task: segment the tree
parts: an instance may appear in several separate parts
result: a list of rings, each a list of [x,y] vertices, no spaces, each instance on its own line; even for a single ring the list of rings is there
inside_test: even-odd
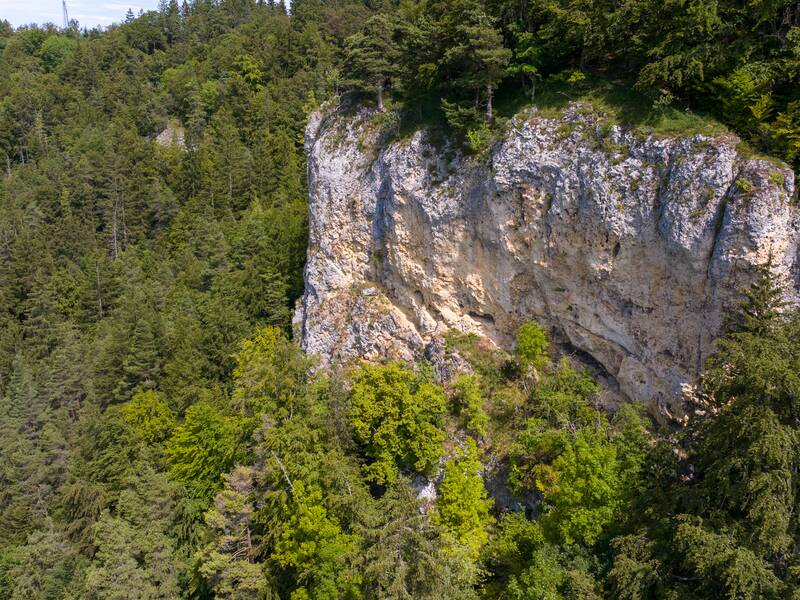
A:
[[[399,478],[380,499],[374,511],[367,513],[369,520],[359,531],[363,541],[359,567],[363,575],[362,588],[368,597],[404,600],[446,597],[443,593],[442,586],[446,577],[441,577],[442,562],[439,558],[438,532],[426,518],[414,493],[407,480]]]
[[[776,578],[776,557],[787,556],[797,544],[793,535],[798,484],[796,474],[800,406],[797,341],[800,335],[797,317],[783,314],[779,290],[767,268],[751,287],[736,319],[738,326],[719,342],[717,352],[710,358],[702,389],[703,408],[690,427],[689,459],[697,472],[691,516],[682,519],[675,532],[676,540],[687,557],[687,565],[705,579],[704,585],[730,597],[749,589],[778,590],[781,586]],[[728,533],[714,536],[708,530]],[[722,581],[722,589],[711,581]]]
[[[700,525],[689,521],[679,523],[676,531],[675,550],[683,555],[685,564],[702,578],[697,586],[710,597],[727,598],[731,599],[752,597],[769,598],[779,598],[784,586],[773,571],[773,567],[750,550],[739,546],[729,535],[716,533],[707,530]]]
[[[225,476],[225,488],[215,496],[213,507],[205,514],[205,522],[214,532],[213,540],[196,556],[200,563],[199,572],[208,582],[216,597],[232,600],[243,600],[256,597],[262,597],[269,587],[262,566],[256,562],[257,555],[253,544],[252,517],[254,511],[252,495],[253,491],[253,469],[249,467],[238,467],[230,474]]]
[[[234,119],[243,115],[235,115],[225,108],[216,112],[211,120],[199,148],[200,185],[203,194],[208,200],[214,210],[223,215],[230,210],[240,210],[248,206],[252,199],[253,169],[252,154],[242,141]]]
[[[266,327],[259,331],[255,337],[243,340],[234,371],[235,387],[233,397],[235,403],[244,414],[257,416],[265,413],[277,420],[288,418],[295,412],[297,404],[306,393],[306,378],[311,362],[302,352],[298,346],[286,338],[284,334],[276,327]]]
[[[549,345],[549,341],[545,332],[535,321],[530,321],[520,326],[517,332],[516,348],[516,352],[520,366],[524,369],[530,369],[539,370],[545,367],[550,361],[547,351]]]
[[[347,567],[347,560],[357,549],[355,537],[343,533],[335,518],[329,516],[322,502],[322,494],[317,490],[307,490],[301,481],[294,484],[294,502],[293,513],[276,545],[272,558],[280,567],[287,569],[296,586],[292,593],[292,599],[334,600],[340,598],[358,598],[358,579]]]
[[[485,113],[487,121],[493,121],[493,101],[494,91],[505,73],[505,69],[511,57],[511,51],[504,47],[501,33],[496,27],[496,20],[488,14],[480,3],[473,0],[451,0],[440,4],[438,9],[440,16],[436,27],[444,42],[444,49],[439,65],[446,82],[458,92],[474,93],[474,104],[477,108],[482,93],[486,104]]]
[[[488,541],[487,527],[495,520],[488,514],[493,502],[489,498],[480,475],[482,465],[478,457],[477,445],[473,439],[467,438],[461,451],[445,464],[443,477],[436,503],[436,511],[433,518],[434,522],[444,530],[449,543],[465,547],[469,555],[476,559],[482,546]]]
[[[155,600],[169,594],[177,594],[177,573],[171,569],[172,565],[168,562],[172,551],[171,542],[166,536],[132,528],[130,524],[121,519],[113,518],[106,512],[94,527],[94,533],[98,549],[92,565],[87,571],[85,584],[89,597],[105,600],[118,599],[130,599]]]
[[[522,82],[529,81],[531,87],[530,96],[531,100],[535,99],[537,82],[541,77],[541,48],[535,35],[528,31],[518,31],[514,31],[515,43],[512,49],[513,55],[509,62],[508,69],[508,74],[521,76]]]
[[[576,371],[568,362],[562,361],[553,372],[546,374],[531,393],[536,403],[535,415],[528,420],[511,450],[512,461],[510,482],[519,494],[536,492],[542,496],[541,526],[551,543],[594,545],[617,519],[626,503],[632,498],[639,483],[638,476],[646,450],[647,439],[644,433],[644,422],[639,413],[631,409],[621,410],[611,427],[605,415],[590,404],[590,400],[598,389],[585,372]]]
[[[191,494],[209,502],[223,485],[222,475],[228,472],[241,455],[240,438],[236,420],[222,414],[210,404],[199,403],[192,406],[186,411],[183,423],[179,424],[171,437],[167,442],[165,450],[170,464],[170,477],[185,485]]]
[[[151,390],[134,394],[130,402],[122,406],[122,415],[125,420],[134,430],[137,436],[147,444],[161,443],[167,439],[175,426],[175,418],[169,406],[161,399],[157,393]]]
[[[392,77],[397,74],[397,47],[394,39],[396,27],[388,15],[380,13],[369,18],[364,25],[363,30],[358,32],[347,38],[345,65],[350,77],[349,83],[358,89],[375,92],[378,110],[384,111],[384,91],[391,82]]]
[[[744,334],[751,334],[757,336],[764,336],[773,332],[783,321],[782,310],[788,305],[783,298],[784,292],[773,272],[773,259],[771,254],[766,263],[759,267],[754,283],[745,292],[745,298],[740,305],[738,314],[734,316],[731,326],[735,336],[740,337]]]
[[[77,44],[76,40],[70,37],[53,35],[48,37],[41,46],[39,52],[44,69],[49,72],[54,72],[63,64],[69,61],[75,54]]]
[[[444,435],[441,424],[445,408],[445,397],[441,387],[430,383],[419,383],[413,372],[396,362],[385,365],[364,365],[354,373],[349,419],[356,438],[369,462],[364,469],[366,478],[379,484],[391,484],[397,477],[401,468],[409,468],[422,472],[429,472],[438,460]]]
[[[466,428],[477,436],[482,437],[486,435],[489,419],[483,408],[484,398],[479,377],[473,374],[460,375],[454,380],[452,385],[459,412],[464,418]]]
[[[176,486],[168,481],[165,474],[156,472],[146,463],[138,463],[126,479],[125,487],[119,496],[115,512],[105,511],[93,527],[96,550],[91,564],[87,570],[84,584],[87,597],[106,600],[130,598],[154,599],[178,595],[178,576],[183,567],[175,542],[169,534],[174,517]]]
[[[12,562],[8,571],[11,585],[10,589],[0,588],[9,600],[21,600],[28,598],[63,597],[80,589],[80,583],[86,568],[86,559],[80,555],[58,531],[40,531],[32,534],[25,545],[18,548],[12,554]]]
[[[563,451],[553,462],[550,469],[541,469],[537,485],[544,498],[545,506],[541,524],[551,538],[568,544],[577,541],[590,545],[594,544],[602,533],[613,523],[621,506],[623,486],[619,473],[618,460],[615,447],[587,433],[580,432],[572,443],[565,446]]]
[[[609,578],[616,596],[622,600],[636,600],[655,596],[659,592],[663,590],[663,566],[656,556],[655,544],[642,531],[635,534],[615,538],[612,545],[615,556],[613,566],[609,573]]]

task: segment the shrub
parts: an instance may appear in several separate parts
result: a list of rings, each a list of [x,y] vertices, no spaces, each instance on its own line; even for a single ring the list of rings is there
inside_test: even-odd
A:
[[[520,327],[517,334],[516,351],[520,366],[524,369],[532,368],[535,369],[540,369],[546,366],[550,361],[547,351],[549,343],[546,333],[535,321],[529,321]]]

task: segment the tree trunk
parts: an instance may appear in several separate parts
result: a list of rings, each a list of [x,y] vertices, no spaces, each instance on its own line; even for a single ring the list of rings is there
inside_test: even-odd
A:
[[[118,202],[115,196],[113,206],[112,229],[112,258],[116,261],[118,254],[118,235],[117,220]]]
[[[487,119],[490,123],[493,121],[493,108],[492,104],[493,94],[493,90],[491,85],[487,85],[486,91],[487,93],[487,109],[486,113]]]
[[[247,554],[249,562],[254,563],[255,561],[253,550],[250,527],[249,528],[249,523],[246,527],[246,534]]]
[[[295,493],[292,481],[289,477],[287,472],[282,462],[274,451],[270,451],[274,459],[275,459],[279,466],[290,489],[293,498]]]
[[[383,113],[384,110],[383,95],[383,85],[381,82],[377,87],[377,98],[378,110]]]
[[[99,267],[99,262],[96,257],[96,281],[97,289],[98,311],[98,315],[101,320],[103,317],[103,305],[102,300],[101,285]]]

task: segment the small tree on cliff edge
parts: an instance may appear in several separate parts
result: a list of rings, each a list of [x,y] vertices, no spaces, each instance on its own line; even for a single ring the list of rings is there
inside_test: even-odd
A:
[[[394,39],[396,28],[390,19],[384,14],[379,14],[372,17],[366,22],[362,31],[354,34],[346,40],[346,55],[347,71],[352,76],[348,82],[356,89],[375,93],[378,110],[384,111],[384,92],[390,86],[392,77],[396,75],[397,69],[397,46]]]
[[[493,109],[494,92],[505,74],[507,66],[511,58],[511,51],[504,47],[502,34],[496,26],[496,20],[486,12],[481,4],[472,0],[441,0],[434,9],[439,15],[436,21],[436,33],[438,38],[444,41],[444,51],[439,64],[440,77],[460,95],[473,95],[476,110],[483,100],[485,104],[485,114],[487,121],[491,122],[494,116]]]

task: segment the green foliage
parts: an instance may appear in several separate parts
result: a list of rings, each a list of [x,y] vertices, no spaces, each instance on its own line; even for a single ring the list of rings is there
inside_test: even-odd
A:
[[[567,444],[549,466],[538,469],[537,486],[545,498],[546,508],[542,520],[543,527],[550,537],[568,544],[577,541],[592,545],[613,522],[618,512],[622,493],[616,448],[610,444],[604,443],[588,433],[579,432],[571,442]]]
[[[282,568],[291,570],[293,578],[299,585],[291,594],[292,599],[330,600],[358,598],[358,578],[346,568],[346,558],[357,550],[354,538],[343,533],[335,519],[328,516],[327,511],[322,504],[322,494],[315,490],[307,491],[301,481],[294,484],[294,501],[296,505],[273,554],[273,560]]]
[[[480,123],[479,125],[468,129],[466,133],[466,139],[468,148],[475,154],[480,155],[486,155],[490,149],[491,145],[496,141],[496,136],[490,127],[485,123]]]
[[[443,477],[436,503],[436,511],[433,518],[435,523],[443,529],[451,543],[464,547],[468,554],[476,558],[481,548],[488,540],[487,528],[494,520],[489,514],[492,503],[488,498],[480,473],[482,466],[479,459],[477,446],[473,439],[467,438],[464,443],[464,448],[445,464]]]
[[[12,551],[7,572],[8,588],[0,588],[9,600],[21,600],[25,598],[62,598],[81,591],[81,583],[86,567],[87,560],[76,552],[64,537],[55,532],[40,531],[31,535],[24,546]]]
[[[242,343],[233,374],[234,380],[233,402],[247,415],[269,414],[272,418],[281,419],[289,417],[294,411],[298,402],[306,393],[306,374],[311,366],[311,362],[294,343],[287,339],[277,327],[266,327],[258,332],[253,338],[245,339]]]
[[[579,600],[598,600],[602,597],[598,590],[599,586],[583,560],[570,557],[555,546],[546,545],[532,553],[529,566],[518,576],[512,578],[508,586],[508,597],[517,600],[547,600],[552,599]]]
[[[480,113],[477,107],[469,105],[463,105],[456,102],[452,102],[446,99],[442,99],[441,104],[441,108],[447,123],[450,128],[457,136],[466,137],[468,142],[472,142],[469,148],[473,151],[479,151],[484,149],[483,138],[482,132],[487,131],[480,124]],[[471,139],[468,135],[473,131]]]
[[[46,72],[52,72],[56,70],[63,64],[72,59],[76,51],[78,44],[76,40],[69,37],[57,35],[51,35],[44,41],[39,49],[38,53],[41,59],[42,66]]]
[[[511,451],[512,461],[510,481],[519,493],[539,492],[543,499],[542,528],[552,542],[570,544],[578,542],[591,546],[596,543],[619,517],[626,498],[633,494],[646,450],[645,422],[634,409],[621,410],[612,427],[603,413],[592,407],[589,401],[598,389],[585,373],[576,372],[568,362],[562,362],[555,371],[545,376],[533,391],[533,397],[538,400],[534,416],[527,421]]]
[[[537,42],[536,36],[532,32],[511,28],[515,37],[515,43],[512,49],[513,55],[507,70],[509,75],[515,75],[520,76],[523,82],[528,81],[531,87],[530,96],[533,101],[535,98],[537,81],[541,78],[542,59],[541,61],[542,48]]]
[[[188,409],[182,423],[177,426],[172,436],[167,442],[165,450],[170,464],[170,476],[175,480],[185,485],[192,495],[205,500],[210,501],[223,484],[222,475],[229,471],[241,454],[240,441],[241,436],[236,419],[224,415],[211,405],[199,402]]]
[[[364,469],[366,478],[380,484],[391,484],[397,477],[401,469],[413,469],[419,472],[430,472],[441,454],[444,432],[441,427],[445,408],[445,394],[440,386],[426,382],[420,382],[415,374],[398,363],[391,363],[386,365],[364,365],[354,373],[349,420],[356,438],[369,462]]]
[[[441,544],[439,531],[424,512],[409,482],[401,478],[379,500],[368,521],[360,530],[363,541],[358,566],[363,575],[362,588],[365,597],[371,598],[375,597],[397,600],[419,599],[429,600],[454,597],[474,597],[471,581],[464,577],[464,571],[475,571],[471,565],[467,567]]]
[[[429,2],[408,2],[394,9],[386,7],[347,41],[344,79],[352,89],[375,91],[389,88],[404,105],[407,120],[436,123],[442,113],[451,131],[479,154],[489,138],[480,122],[492,122],[495,90],[521,104],[540,101],[536,84],[555,89],[563,102],[596,77],[611,74],[632,97],[631,90],[638,92],[637,103],[649,113],[650,128],[678,133],[697,128],[701,120],[686,109],[709,112],[762,151],[770,152],[797,166],[800,154],[798,76],[800,33],[790,0],[780,0],[745,8],[732,0],[713,2],[685,2],[673,7],[658,0],[638,0],[621,4],[604,1],[583,3],[572,0],[535,0],[524,7],[505,0],[489,3],[478,0],[437,0]],[[631,111],[622,111],[628,120]]]
[[[134,395],[131,401],[122,406],[121,412],[125,421],[134,431],[138,438],[148,444],[153,444],[165,441],[170,435],[175,425],[175,417],[166,402],[161,399],[157,393],[151,390],[147,390]]]
[[[613,548],[615,556],[614,564],[609,572],[609,578],[616,597],[622,600],[636,600],[654,596],[663,589],[663,575],[661,562],[655,557],[656,551],[653,543],[643,532],[619,537],[613,541]]]
[[[432,7],[435,17],[435,31],[442,48],[438,68],[447,86],[455,90],[456,95],[482,97],[486,104],[486,117],[489,122],[493,117],[492,103],[494,91],[504,74],[505,68],[511,58],[511,51],[504,47],[501,33],[496,26],[496,19],[488,13],[482,3],[471,0],[451,0],[433,3]]]
[[[445,336],[446,348],[449,352],[457,352],[459,356],[468,362],[472,368],[481,378],[484,384],[493,386],[504,382],[509,361],[508,355],[504,352],[499,350],[484,339],[473,333],[465,334],[450,329]]]
[[[177,596],[179,588],[179,574],[184,565],[177,551],[175,540],[169,535],[174,513],[174,500],[177,490],[167,480],[165,474],[155,472],[146,464],[140,464],[125,482],[125,489],[120,495],[115,514],[105,511],[93,526],[94,543],[96,548],[92,563],[86,570],[84,584],[86,597],[107,599],[118,598],[161,598],[164,594]]]
[[[512,512],[503,514],[484,554],[484,559],[490,571],[498,578],[507,579],[511,576],[520,573],[525,567],[529,558],[535,550],[545,544],[545,540],[540,524],[528,519],[523,512]]]
[[[445,418],[446,398],[431,366],[369,366],[350,372],[318,370],[289,338],[291,309],[302,291],[308,231],[303,133],[308,115],[320,102],[349,111],[363,92],[392,108],[368,119],[381,134],[404,135],[421,123],[448,129],[481,161],[512,114],[535,101],[541,115],[554,115],[575,99],[607,125],[621,122],[642,134],[718,136],[727,129],[701,113],[713,114],[750,145],[798,165],[800,158],[800,26],[795,2],[675,2],[416,0],[398,3],[296,1],[290,6],[253,0],[162,1],[158,9],[105,31],[0,25],[0,513],[0,598],[478,598],[790,598],[800,586],[797,510],[800,403],[800,318],[785,305],[767,263],[708,363],[685,430],[652,431],[637,405],[623,404],[611,418],[594,405],[599,386],[568,361],[551,362],[547,337],[535,322],[522,325],[516,361],[478,336],[448,333],[446,349],[471,363],[475,374],[447,382],[457,418]],[[435,504],[425,505],[401,473],[419,472],[433,479],[443,449],[465,441],[446,464]],[[479,474],[485,470],[502,503],[492,507]],[[747,201],[757,182],[740,180],[735,191]],[[768,184],[787,187],[786,170],[776,167]],[[480,438],[486,469],[469,434]]]
[[[533,368],[538,370],[543,368],[549,363],[550,359],[547,353],[549,345],[549,341],[545,332],[534,320],[521,325],[517,332],[516,349],[517,358],[520,364],[523,369]]]
[[[730,599],[754,597],[767,598],[778,598],[783,588],[782,582],[777,578],[769,564],[747,548],[737,546],[736,542],[728,535],[709,532],[700,525],[689,522],[682,522],[677,526],[675,538],[676,550],[684,555],[684,563],[702,578],[700,586],[711,597],[726,598]]]
[[[198,553],[199,572],[208,583],[216,597],[234,600],[263,597],[267,593],[268,585],[263,566],[255,562],[256,553],[253,543],[253,469],[249,467],[237,467],[231,474],[225,477],[226,487],[215,496],[213,507],[205,514],[205,521],[213,532],[213,540]]]
[[[452,383],[452,388],[459,413],[463,417],[465,428],[480,437],[486,435],[489,418],[483,408],[484,397],[479,377],[475,375],[459,375]]]
[[[397,51],[394,39],[396,26],[386,14],[378,14],[369,18],[364,25],[363,29],[346,39],[346,52],[345,67],[351,78],[351,84],[360,89],[376,93],[378,110],[383,111],[384,107],[383,96],[385,88],[397,71]]]
[[[504,515],[495,538],[487,548],[488,564],[497,580],[486,585],[491,591],[502,581],[508,581],[502,595],[521,600],[555,598],[600,598],[599,590],[600,586],[593,573],[597,569],[592,558],[585,550],[574,546],[560,547],[547,542],[539,524],[528,520],[522,513],[513,513]]]

